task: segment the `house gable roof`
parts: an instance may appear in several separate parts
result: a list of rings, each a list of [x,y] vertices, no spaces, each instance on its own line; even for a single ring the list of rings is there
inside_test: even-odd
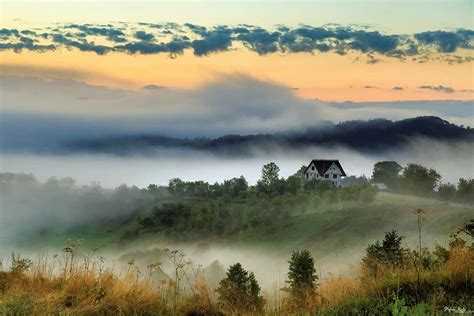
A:
[[[306,173],[306,172],[311,165],[311,164],[315,164],[316,169],[321,176],[325,174],[330,167],[334,164],[341,170],[342,176],[346,176],[346,174],[339,161],[340,160],[331,160],[313,159],[308,165],[304,173]]]

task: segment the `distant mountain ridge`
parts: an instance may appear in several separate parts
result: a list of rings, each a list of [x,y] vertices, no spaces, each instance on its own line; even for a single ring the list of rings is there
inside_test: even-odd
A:
[[[417,137],[446,141],[463,141],[474,142],[474,129],[449,123],[449,122],[438,117],[430,116],[423,116],[395,121],[384,119],[376,119],[365,121],[356,120],[343,122],[336,124],[328,122],[313,128],[268,134],[236,135],[232,134],[214,138],[177,138],[160,135],[145,134],[141,135],[129,135],[99,139],[80,140],[67,144],[67,147],[82,151],[97,152],[104,152],[122,154],[151,151],[160,148],[183,148],[210,151],[219,153],[245,154],[257,146],[262,149],[268,149],[274,146],[282,146],[295,149],[313,145],[324,146],[344,146],[358,151],[371,152],[379,152],[389,150],[405,144],[411,139]]]

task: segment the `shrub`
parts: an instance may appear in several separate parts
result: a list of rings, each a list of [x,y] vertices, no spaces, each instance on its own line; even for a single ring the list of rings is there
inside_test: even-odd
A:
[[[221,281],[217,292],[219,295],[219,301],[224,309],[228,310],[234,313],[256,312],[262,310],[264,302],[262,296],[260,296],[260,288],[253,272],[249,272],[244,269],[243,268],[240,263],[236,263],[229,268],[226,278]]]
[[[297,305],[304,305],[309,297],[314,294],[316,287],[316,282],[318,279],[314,265],[314,259],[307,249],[300,251],[294,251],[289,262],[288,282],[290,286],[290,292],[293,302]]]
[[[454,185],[450,184],[443,184],[439,186],[438,191],[438,195],[440,200],[444,201],[448,201],[453,200],[456,196],[456,188]]]
[[[362,261],[364,268],[366,268],[369,273],[373,275],[377,275],[377,272],[380,265],[386,265],[394,267],[400,267],[404,262],[405,256],[407,251],[401,247],[401,243],[404,237],[398,235],[397,231],[393,230],[386,233],[383,242],[377,241],[366,248],[366,254]]]

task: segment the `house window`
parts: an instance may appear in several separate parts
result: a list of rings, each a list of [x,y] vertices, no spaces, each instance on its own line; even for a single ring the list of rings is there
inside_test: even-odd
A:
[[[311,170],[315,170],[315,167],[313,166],[312,165]]]
[[[306,179],[308,179],[308,173],[306,173]]]
[[[333,174],[333,178],[336,179],[337,179],[337,174]]]
[[[325,178],[329,178],[329,175],[327,174],[326,173]]]

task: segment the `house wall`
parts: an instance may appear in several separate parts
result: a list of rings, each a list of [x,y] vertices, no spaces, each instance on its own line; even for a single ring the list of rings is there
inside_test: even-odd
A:
[[[316,168],[313,163],[311,163],[304,176],[306,180],[320,179],[323,180],[329,180],[333,182],[335,186],[339,187],[341,186],[342,172],[337,166],[337,165],[333,163],[329,169],[328,167],[328,169],[324,175],[320,176],[317,171]]]
[[[316,168],[312,162],[305,174],[305,179],[310,180],[317,179],[321,179],[321,178],[318,173],[316,169]]]
[[[330,180],[334,182],[335,186],[339,187],[341,186],[341,182],[340,181],[342,176],[342,172],[341,171],[337,166],[337,165],[333,163],[330,168],[326,171],[325,175],[325,179],[329,179]],[[327,178],[326,178],[326,174],[329,177]]]

